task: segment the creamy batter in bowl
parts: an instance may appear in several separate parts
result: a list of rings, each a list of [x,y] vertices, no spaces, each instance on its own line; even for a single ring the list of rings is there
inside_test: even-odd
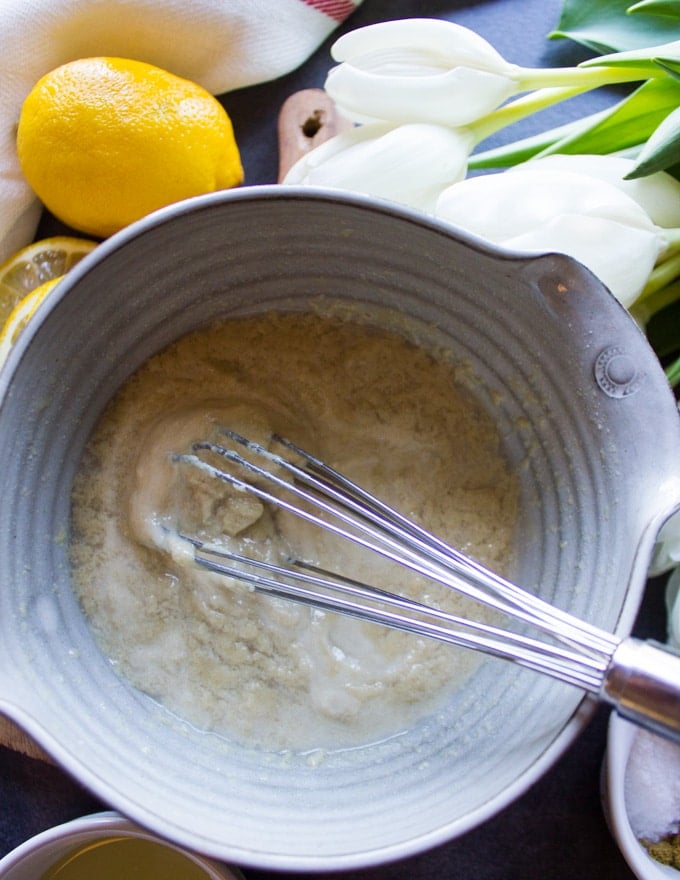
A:
[[[194,201],[159,213],[106,242],[71,275],[20,341],[0,375],[0,467],[7,478],[0,523],[0,708],[24,726],[71,773],[119,811],[184,845],[233,862],[297,871],[362,867],[414,853],[469,830],[517,797],[559,756],[581,728],[591,711],[578,692],[502,662],[484,661],[464,688],[402,735],[364,747],[311,756],[242,745],[196,728],[129,685],[99,650],[74,592],[68,551],[71,487],[87,440],[102,410],[127,378],[147,359],[186,333],[222,318],[269,312],[310,312],[322,302],[357,311],[387,308],[427,327],[431,339],[455,353],[458,374],[497,425],[505,456],[519,480],[519,522],[514,575],[522,584],[574,613],[623,634],[634,619],[656,530],[679,499],[677,412],[656,360],[628,316],[588,272],[564,257],[550,256],[526,260],[491,251],[418,214],[332,193],[256,188]]]
[[[74,563],[74,583],[103,649],[127,679],[195,726],[265,749],[320,753],[359,746],[400,735],[445,704],[463,686],[481,659],[480,655],[349,618],[254,593],[243,585],[197,568],[183,535],[192,535],[233,553],[284,566],[292,558],[394,591],[461,616],[491,622],[494,616],[483,606],[239,491],[176,459],[197,441],[225,442],[219,431],[226,426],[267,446],[273,433],[290,437],[438,535],[501,573],[509,570],[517,507],[517,480],[504,463],[494,422],[459,385],[447,352],[427,349],[427,328],[413,325],[409,339],[403,316],[397,316],[400,333],[363,321],[336,318],[330,313],[276,313],[223,321],[191,333],[147,362],[122,389],[107,410],[88,446],[74,489],[71,553]]]

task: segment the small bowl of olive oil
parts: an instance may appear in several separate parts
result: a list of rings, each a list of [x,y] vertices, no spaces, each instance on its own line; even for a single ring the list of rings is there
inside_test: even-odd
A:
[[[49,829],[28,840],[0,860],[0,879],[5,880],[91,880],[95,877],[99,880],[154,880],[165,877],[175,880],[244,880],[239,870],[181,848],[151,834],[115,812],[106,812],[89,815]]]

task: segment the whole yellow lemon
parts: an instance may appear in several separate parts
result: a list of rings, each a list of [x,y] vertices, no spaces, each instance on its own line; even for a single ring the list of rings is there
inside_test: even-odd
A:
[[[201,86],[149,64],[135,60],[107,57],[93,57],[66,63],[42,77],[28,95],[22,107],[17,134],[18,156],[27,181],[49,210],[68,225],[90,235],[106,237],[156,209],[188,197],[235,186],[243,182],[243,171],[231,120],[219,102]]]

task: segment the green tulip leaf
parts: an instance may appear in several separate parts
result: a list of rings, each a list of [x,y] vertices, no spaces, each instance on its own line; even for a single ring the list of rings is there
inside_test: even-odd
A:
[[[604,66],[611,68],[626,67],[649,69],[649,75],[659,75],[659,67],[667,71],[677,71],[680,67],[680,40],[676,40],[666,44],[627,51],[607,54],[583,62],[578,66],[590,68]],[[680,21],[677,29],[680,31]]]
[[[673,112],[669,113],[649,137],[639,154],[635,168],[626,176],[629,178],[642,177],[661,170],[665,170],[680,162],[680,105]]]
[[[636,157],[642,144],[655,133],[664,122],[680,105],[680,83],[670,77],[648,81],[614,106],[571,123],[511,144],[473,155],[470,161],[470,169],[507,167],[540,155],[555,153],[594,153],[598,154],[619,153],[632,150]],[[671,151],[661,158],[660,164],[666,169],[677,162]]]
[[[557,28],[549,34],[550,39],[567,38],[582,45],[598,54],[626,51],[664,44],[678,39],[678,23],[676,15],[660,14],[647,11],[643,14],[627,14],[631,5],[630,0],[564,0]]]
[[[680,6],[677,0],[641,0],[641,2],[636,3],[629,7],[627,11],[630,14],[638,13],[662,15],[672,17],[680,20]]]
[[[671,62],[659,59],[655,59],[656,63],[665,70],[668,74],[677,79],[680,80],[680,65],[676,62]]]
[[[592,127],[610,113],[607,109],[561,126],[520,139],[511,143],[472,154],[469,161],[469,169],[474,170],[509,167],[530,159],[543,152],[548,151],[553,144],[563,139],[576,138]]]

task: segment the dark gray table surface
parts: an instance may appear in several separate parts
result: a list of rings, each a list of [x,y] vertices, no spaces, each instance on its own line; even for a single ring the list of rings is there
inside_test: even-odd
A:
[[[388,880],[425,880],[430,877],[475,880],[569,880],[580,877],[595,880],[626,880],[633,877],[607,829],[600,801],[600,771],[606,743],[607,709],[601,708],[577,742],[541,780],[503,812],[468,834],[436,849],[398,863],[336,875],[307,875]],[[510,60],[530,67],[574,63],[587,56],[583,50],[568,41],[549,41],[546,36],[559,20],[560,0],[367,0],[339,31],[396,17],[429,16],[449,19],[476,29]],[[47,827],[105,807],[57,768],[0,748],[0,856]],[[222,99],[233,119],[249,185],[275,182],[277,170],[276,116],[285,98],[298,89],[321,86],[330,64],[330,39],[298,70],[278,80],[228,94]],[[539,126],[560,124],[580,114],[609,105],[613,96],[605,92],[586,96],[549,111],[488,143],[532,132]],[[636,627],[638,636],[664,638],[663,579],[650,584]],[[52,217],[44,216],[38,235],[65,231]],[[277,876],[273,872],[244,869],[248,880],[263,880]]]

